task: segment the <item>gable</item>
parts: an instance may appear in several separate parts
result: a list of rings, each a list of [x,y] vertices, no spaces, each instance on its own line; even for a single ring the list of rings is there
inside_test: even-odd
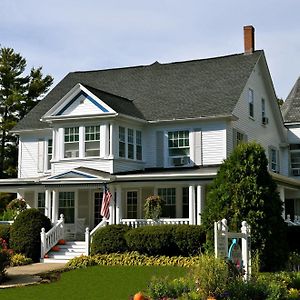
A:
[[[69,171],[67,172],[50,177],[49,179],[87,179],[98,178],[95,176],[93,176],[89,174],[73,171]]]
[[[116,114],[116,112],[108,105],[98,97],[81,84],[76,84],[64,97],[45,114],[42,118],[44,120],[54,119],[58,118],[61,119],[70,117],[103,115],[108,114]]]
[[[108,109],[103,106],[103,102],[100,99],[92,97],[85,92],[84,91],[80,91],[77,95],[72,98],[74,99],[70,99],[68,103],[66,103],[56,115],[85,115],[101,113],[108,113],[109,111]]]

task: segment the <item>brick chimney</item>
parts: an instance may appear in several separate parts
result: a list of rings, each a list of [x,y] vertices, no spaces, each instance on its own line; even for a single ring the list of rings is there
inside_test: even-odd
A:
[[[244,53],[247,54],[252,54],[255,50],[255,35],[254,37],[255,28],[251,25],[247,25],[249,26],[244,26]]]

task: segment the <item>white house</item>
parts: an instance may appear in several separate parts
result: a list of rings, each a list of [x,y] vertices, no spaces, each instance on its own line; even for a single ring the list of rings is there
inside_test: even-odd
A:
[[[289,140],[296,135],[300,146],[300,118],[298,118],[297,129],[293,130],[295,123],[285,127],[263,50],[256,51],[254,47],[254,28],[247,25],[244,29],[245,53],[205,59],[163,64],[156,62],[151,65],[94,71],[69,73],[13,130],[20,138],[19,147],[18,179],[2,180],[0,184],[1,190],[18,192],[30,206],[40,208],[55,224],[62,213],[65,217],[64,230],[67,238],[82,238],[86,227],[92,229],[101,221],[100,210],[103,186],[107,185],[112,194],[109,224],[122,223],[137,226],[144,222],[143,204],[148,195],[159,195],[165,200],[164,223],[201,224],[201,214],[203,210],[206,188],[215,176],[219,166],[239,142],[255,140],[263,145],[269,158],[269,171],[277,182],[282,201],[288,200],[288,211],[293,199],[294,213],[299,215],[300,181],[290,176],[289,155],[294,146],[289,147]],[[292,173],[296,170],[292,154]]]

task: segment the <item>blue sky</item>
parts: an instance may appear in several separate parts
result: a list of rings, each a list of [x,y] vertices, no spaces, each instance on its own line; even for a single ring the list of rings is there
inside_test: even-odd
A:
[[[163,63],[219,56],[243,52],[243,26],[252,24],[256,31],[256,49],[264,49],[277,95],[285,99],[300,74],[300,23],[299,19],[300,1],[296,0],[275,1],[271,0],[254,0],[250,1],[230,0],[184,0],[154,0],[148,1],[138,0],[105,0],[54,0],[50,1],[30,0],[23,1],[11,0],[1,0],[0,19],[0,46],[5,47],[12,47],[26,58],[29,68],[43,66],[44,73],[51,74],[57,84],[69,71],[88,70],[150,64],[156,61]]]

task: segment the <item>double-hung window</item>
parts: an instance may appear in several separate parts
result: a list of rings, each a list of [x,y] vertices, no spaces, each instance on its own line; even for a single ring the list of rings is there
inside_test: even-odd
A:
[[[142,135],[141,131],[137,130],[136,133],[136,159],[138,160],[142,160]]]
[[[291,168],[291,172],[293,176],[300,176],[300,144],[290,144],[290,158]]]
[[[275,172],[279,172],[279,153],[277,149],[273,147],[270,147],[269,150],[269,167],[271,171]]]
[[[52,139],[48,139],[47,148],[47,170],[50,170],[51,168],[51,162],[50,162],[52,158],[53,148],[53,141]]]
[[[137,191],[128,191],[127,194],[127,218],[137,218]]]
[[[75,193],[73,192],[59,192],[59,215],[62,214],[63,214],[65,219],[65,223],[74,223],[75,217]]]
[[[120,126],[119,127],[119,157],[125,158],[126,156],[126,143],[125,128]]]
[[[45,194],[43,191],[42,193],[38,193],[37,206],[38,210],[43,214],[45,214]]]
[[[254,118],[254,92],[253,90],[249,88],[248,92],[248,96],[249,112],[249,116],[252,118]]]
[[[79,127],[69,127],[64,129],[64,157],[66,158],[70,158],[79,157]]]
[[[158,188],[158,194],[164,201],[163,211],[162,216],[164,217],[171,218],[175,218],[176,216],[176,188]]]
[[[85,129],[85,157],[98,156],[100,156],[100,127],[99,125],[97,126],[86,126]]]
[[[128,128],[127,131],[127,148],[128,158],[130,159],[134,159],[134,130]]]
[[[141,131],[130,128],[126,128],[121,126],[119,126],[119,157],[122,158],[132,159],[138,160],[142,160],[142,133]]]
[[[186,131],[176,131],[168,132],[168,146],[169,156],[172,157],[176,157],[189,156],[190,152],[189,137],[189,131],[185,130]]]

